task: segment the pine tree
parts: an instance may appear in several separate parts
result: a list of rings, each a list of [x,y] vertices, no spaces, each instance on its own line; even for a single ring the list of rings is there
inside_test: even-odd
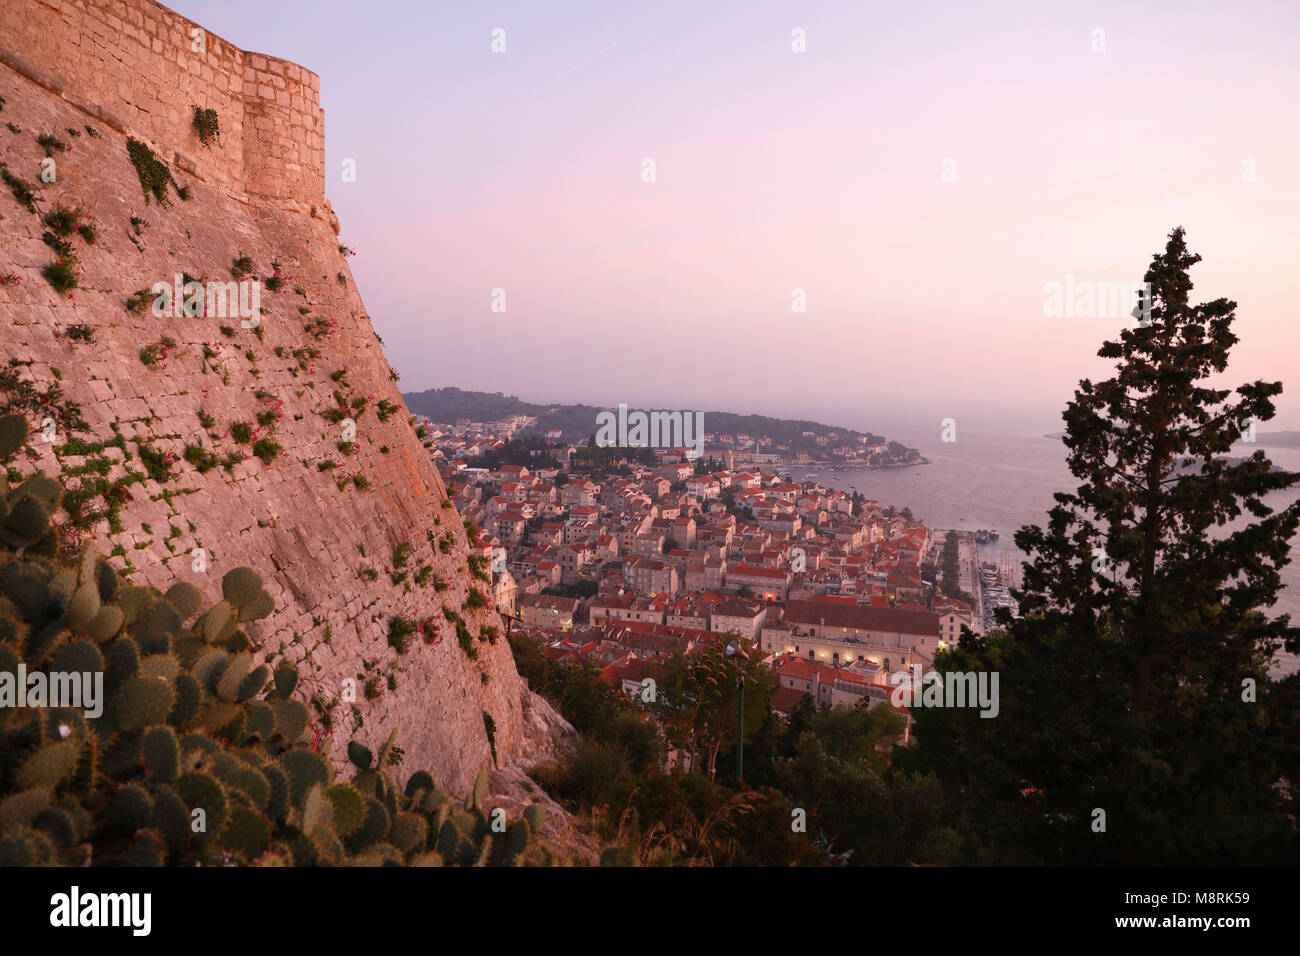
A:
[[[1300,502],[1275,511],[1263,499],[1300,481],[1300,475],[1275,469],[1261,450],[1238,462],[1225,456],[1251,425],[1272,419],[1281,384],[1256,381],[1232,391],[1210,387],[1206,380],[1227,368],[1236,303],[1223,299],[1192,306],[1190,268],[1202,258],[1187,251],[1182,228],[1176,228],[1144,277],[1152,290],[1149,317],[1102,346],[1098,355],[1118,362],[1114,376],[1097,384],[1083,380],[1064,414],[1068,466],[1080,483],[1073,493],[1057,493],[1046,527],[1025,526],[1015,539],[1027,554],[1019,620],[986,639],[968,639],[937,663],[940,670],[999,670],[1002,713],[986,721],[968,712],[918,711],[916,752],[906,758],[910,766],[934,767],[962,795],[966,823],[983,831],[994,858],[1006,862],[1206,864],[1282,861],[1296,859],[1297,718],[1300,677],[1274,682],[1267,671],[1279,643],[1300,651],[1300,631],[1284,616],[1268,618],[1300,519]]]

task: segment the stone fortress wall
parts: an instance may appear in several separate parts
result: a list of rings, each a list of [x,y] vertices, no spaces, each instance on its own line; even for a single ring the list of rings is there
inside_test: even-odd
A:
[[[90,540],[137,584],[196,583],[208,606],[220,599],[220,575],[241,564],[259,571],[278,611],[247,629],[268,660],[295,662],[303,676],[300,695],[331,708],[329,726],[313,707],[321,749],[343,768],[347,740],[355,738],[377,750],[395,727],[406,756],[398,776],[426,767],[445,787],[462,794],[493,761],[484,714],[491,714],[500,767],[548,746],[536,729],[549,712],[518,677],[506,640],[476,641],[479,658],[472,661],[444,621],[438,643],[415,640],[405,655],[388,645],[392,617],[441,620],[443,604],[461,611],[473,633],[502,623],[493,611],[465,606],[470,587],[487,588],[470,574],[465,531],[409,415],[339,244],[338,227],[324,195],[323,126],[316,75],[292,63],[240,50],[209,32],[204,54],[191,52],[193,23],[150,0],[6,0],[0,7],[0,162],[39,189],[35,215],[0,187],[0,273],[15,272],[23,281],[0,289],[0,366],[19,359],[23,375],[43,389],[58,383],[79,404],[98,442],[120,434],[127,445],[81,456],[39,441],[26,468],[54,472],[84,466],[90,457],[111,458],[110,482],[141,471],[140,446],[176,455],[175,478],[131,484],[116,527],[101,520]],[[262,291],[262,336],[223,318],[163,317],[125,307],[128,296],[181,273],[229,282],[235,257],[249,255],[264,278],[278,261],[287,280],[281,292]],[[94,244],[73,236],[79,287],[61,296],[41,277],[51,258],[40,216],[59,206],[80,207],[100,231]],[[128,136],[146,141],[191,195],[161,207],[145,193],[127,152]],[[234,438],[234,426],[278,406],[282,414],[271,432],[283,451],[267,463]],[[357,420],[356,455],[340,454],[338,425],[327,418],[338,391],[367,403]],[[57,135],[72,147],[57,157],[57,182],[41,183],[41,134]],[[191,125],[195,105],[218,111],[221,140],[204,149]],[[193,442],[219,456],[244,454],[238,464],[201,471],[183,458]],[[405,581],[394,581],[393,550],[403,540],[412,546]],[[150,366],[140,354],[164,335],[174,341],[164,362]],[[372,689],[352,704],[339,701],[346,678]],[[447,587],[413,584],[415,570],[428,563]],[[192,570],[191,551],[200,546],[212,556],[206,573]],[[370,488],[336,486],[340,471],[364,476]],[[68,336],[71,327],[93,329],[93,345]],[[383,400],[397,407],[384,422],[374,409]],[[320,470],[332,458],[341,469]]]
[[[291,198],[308,205],[324,202],[324,116],[319,104],[319,77],[303,67],[275,57],[244,51],[152,0],[10,0],[0,7],[0,44],[48,77],[65,100],[102,114],[102,121],[151,144],[170,147],[161,155],[192,174],[232,192],[251,197]],[[194,107],[216,109],[222,126],[220,148],[202,149],[192,126]]]

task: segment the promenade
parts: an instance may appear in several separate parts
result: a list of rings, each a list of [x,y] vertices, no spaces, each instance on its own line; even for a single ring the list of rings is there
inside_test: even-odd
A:
[[[976,633],[984,633],[983,587],[979,576],[978,547],[973,536],[967,533],[960,533],[958,544],[958,559],[959,587],[974,599],[973,617]]]

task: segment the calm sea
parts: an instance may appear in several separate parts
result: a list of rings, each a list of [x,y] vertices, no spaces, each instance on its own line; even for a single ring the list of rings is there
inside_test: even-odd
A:
[[[1025,524],[1044,524],[1055,492],[1073,489],[1077,483],[1066,467],[1062,442],[1045,437],[1044,431],[977,434],[960,430],[956,443],[941,443],[939,427],[924,431],[895,428],[883,429],[889,437],[917,449],[932,463],[899,469],[829,471],[816,467],[790,470],[797,479],[814,473],[823,484],[846,491],[854,489],[885,506],[910,507],[918,519],[935,528],[972,530],[987,529],[1000,531],[999,541],[981,547],[981,560],[1000,564],[1004,554],[1018,566],[1025,558],[1012,541],[1014,532]],[[1286,586],[1271,614],[1291,614],[1293,621],[1300,620],[1300,540],[1292,541],[1292,562],[1281,573]],[[1233,454],[1247,454],[1261,448],[1278,467],[1300,472],[1300,449],[1271,448],[1262,444],[1237,446]],[[1269,496],[1265,501],[1276,510],[1300,498],[1300,489]],[[1285,674],[1300,669],[1300,658],[1280,652],[1277,669]]]

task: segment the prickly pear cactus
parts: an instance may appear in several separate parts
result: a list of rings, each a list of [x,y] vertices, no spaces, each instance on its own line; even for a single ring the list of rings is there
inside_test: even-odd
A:
[[[260,665],[241,625],[272,614],[274,604],[255,569],[239,567],[223,576],[221,601],[204,611],[199,589],[181,582],[166,591],[121,585],[111,565],[88,546],[71,561],[60,559],[53,528],[65,491],[58,481],[37,476],[10,487],[6,466],[27,442],[28,422],[20,415],[0,416],[0,865],[468,865],[550,865],[552,856],[537,840],[543,815],[539,805],[505,828],[489,826],[486,809],[487,774],[481,773],[462,810],[423,770],[412,774],[402,792],[388,774],[403,757],[394,731],[377,756],[355,741],[347,751],[357,771],[350,782],[335,781],[332,765],[308,743],[309,709],[295,697],[299,675],[290,665]],[[101,683],[98,713],[91,707],[13,706],[19,671],[85,675]]]

